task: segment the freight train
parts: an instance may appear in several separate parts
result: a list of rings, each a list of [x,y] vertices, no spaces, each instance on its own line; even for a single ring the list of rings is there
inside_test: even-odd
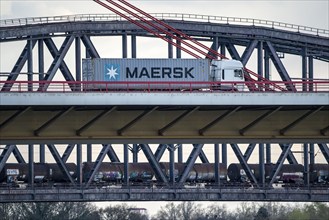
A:
[[[221,60],[195,59],[121,59],[89,58],[82,60],[82,75],[85,82],[84,90],[116,90],[120,89],[139,90],[153,89],[170,90],[202,90],[206,89],[229,90],[233,90],[244,91],[244,72],[242,63],[237,60]]]
[[[121,185],[124,178],[124,164],[113,162],[103,162],[91,181],[96,184],[107,185]],[[53,163],[34,163],[34,178],[36,183],[45,183],[54,184],[69,183],[68,179],[60,170],[57,164]],[[2,186],[22,184],[26,184],[28,181],[29,164],[7,163],[0,173],[0,182]],[[227,167],[223,164],[219,164],[220,184],[229,186],[244,185],[250,186],[253,183],[248,179],[246,174],[240,164],[232,163]],[[156,184],[155,174],[149,163],[128,163],[129,177],[129,181],[131,185],[146,185]],[[187,177],[185,186],[204,183],[210,185],[215,181],[214,163],[195,163]],[[284,164],[275,179],[275,183],[282,183],[288,186],[302,186],[304,182],[303,166],[299,164]],[[311,185],[329,186],[329,164],[315,164],[310,166],[309,176]],[[95,164],[92,162],[84,162],[82,167],[83,181],[86,182],[89,178],[93,170]],[[182,163],[175,163],[174,176],[177,181],[185,168],[186,164]],[[76,180],[77,174],[77,166],[73,163],[66,163],[66,166],[72,178]],[[275,166],[274,164],[265,164],[265,172],[266,182],[270,182],[269,178]],[[169,179],[170,173],[170,164],[167,162],[160,162],[160,168]],[[260,180],[259,164],[248,164],[257,180]]]

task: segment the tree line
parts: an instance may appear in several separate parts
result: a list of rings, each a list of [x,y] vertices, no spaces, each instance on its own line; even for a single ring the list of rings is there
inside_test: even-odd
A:
[[[86,202],[45,202],[41,203],[0,203],[0,219],[5,220],[98,220],[247,220],[329,220],[329,203],[311,203],[287,205],[287,204],[269,202],[259,203],[242,203],[234,209],[230,209],[224,204],[214,203],[204,207],[202,203],[190,202],[186,202],[176,203],[170,202],[160,207],[159,211],[151,217],[143,208],[141,209],[123,203],[119,205],[113,205],[102,208],[97,207],[95,204]]]

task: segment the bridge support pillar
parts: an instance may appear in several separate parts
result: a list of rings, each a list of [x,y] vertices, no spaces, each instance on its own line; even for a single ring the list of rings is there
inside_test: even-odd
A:
[[[34,185],[34,146],[33,144],[29,144],[28,147],[28,161],[29,165],[28,168],[29,166],[28,182],[33,189]]]
[[[309,56],[308,63],[308,74],[309,82],[312,82],[314,78],[314,69],[313,65],[314,67],[313,57],[311,56]],[[309,91],[313,91],[313,84],[309,84]]]
[[[81,44],[80,37],[76,37],[75,42],[75,59],[76,76],[75,80],[77,81],[81,81]],[[76,83],[75,88],[76,86],[75,90],[77,91],[81,91],[81,87],[78,83],[77,85]]]
[[[175,156],[174,158],[175,149],[173,144],[169,144],[171,145],[168,145],[169,155],[169,161],[170,165],[169,172],[169,180],[171,185],[174,185],[175,183]]]
[[[176,45],[177,43],[178,47],[176,47],[176,58],[180,59],[181,57],[181,48],[180,50],[181,45],[181,41],[177,40],[176,41]],[[178,38],[180,38],[180,35],[177,35]]]
[[[137,58],[137,39],[136,35],[131,35],[131,57],[133,58]]]
[[[222,144],[222,163],[225,167],[226,169],[227,167],[227,144],[225,143],[226,144]]]
[[[258,69],[258,74],[259,76],[263,77],[263,65],[264,67],[263,60],[263,43],[264,42],[260,41],[258,43],[258,67],[257,71]],[[259,78],[260,81],[260,77]]]
[[[77,171],[77,185],[80,186],[82,185],[83,178],[82,175],[82,146],[81,144],[77,144],[76,147],[76,152],[77,156],[76,154]]]
[[[226,47],[224,43],[222,43],[220,47],[220,54],[223,54],[221,55],[226,56]]]
[[[178,150],[178,163],[183,163],[183,148],[182,144],[179,144],[177,148]]]
[[[265,51],[264,60],[264,76],[266,79],[270,79],[270,56],[269,52],[270,53],[268,49],[266,47]]]
[[[304,147],[303,151],[304,163],[304,176],[303,174],[304,181],[304,185],[308,187],[309,187],[309,165],[308,150],[309,144],[307,143],[305,143],[303,147]]]
[[[87,144],[87,162],[92,162],[92,144]]]
[[[27,60],[27,80],[29,81],[33,81],[33,41],[34,40],[30,39],[28,41]],[[33,91],[33,85],[29,83],[28,87],[28,91]]]
[[[127,47],[128,49],[127,44],[127,35],[125,32],[122,36],[122,58],[127,58],[128,51]]]
[[[220,185],[220,169],[219,156],[220,158],[219,151],[219,144],[215,144],[214,147],[214,162],[215,178],[215,183],[216,185]]]
[[[310,146],[309,153],[309,161],[310,165],[314,165],[315,161],[314,145],[313,143],[312,143],[308,146]]]
[[[39,159],[40,163],[45,163],[45,145],[44,144],[40,144],[39,153]]]
[[[258,181],[261,187],[264,187],[265,185],[265,173],[264,156],[264,144],[260,143],[259,144],[259,172],[260,170],[259,174],[259,178]]]
[[[266,144],[266,163],[270,164],[271,162],[271,144]]]
[[[38,77],[39,81],[42,81],[44,76],[44,46],[43,41],[44,40],[40,39],[38,41],[38,67],[39,75]]]
[[[124,179],[123,181],[124,185],[128,186],[129,184],[129,165],[128,167],[129,159],[129,148],[128,144],[124,144]]]
[[[307,72],[307,49],[305,46],[302,50],[302,80],[303,82],[307,82],[307,77],[308,79]],[[307,84],[304,84],[302,85],[303,91],[307,91]]]
[[[138,144],[133,144],[132,152],[133,154],[133,163],[137,163],[138,161],[138,156],[139,148]]]
[[[173,58],[173,45],[170,43],[168,43],[168,58]],[[169,39],[167,40],[172,41],[172,38],[168,36],[166,37]]]

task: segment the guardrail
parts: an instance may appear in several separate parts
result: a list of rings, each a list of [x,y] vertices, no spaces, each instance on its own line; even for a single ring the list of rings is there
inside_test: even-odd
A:
[[[282,81],[256,82],[148,82],[144,81],[126,82],[115,82],[93,81],[80,81],[78,82],[68,81],[0,81],[0,92],[55,92],[59,93],[78,92],[84,93],[91,92],[146,92],[144,93],[159,92],[200,93],[219,92],[240,93],[283,92],[290,93],[297,92],[310,93],[329,92],[329,81],[317,81],[299,82],[295,81],[283,82]],[[272,85],[277,85],[281,88],[285,88],[285,90],[279,90]]]
[[[329,30],[310,27],[305,26],[301,25],[292,24],[281,22],[258,19],[248,18],[230,17],[220,16],[202,15],[192,14],[170,13],[152,13],[150,14],[158,19],[164,20],[169,19],[188,21],[195,21],[216,23],[227,24],[231,24],[259,26],[282,30],[294,31],[302,33],[306,33],[315,35],[320,36],[329,37]],[[117,15],[113,14],[79,14],[75,15],[69,15],[46,17],[38,17],[20,18],[0,20],[0,28],[5,27],[28,25],[43,24],[62,22],[68,22],[91,21],[117,21],[126,20],[121,17]],[[148,18],[141,14],[137,14],[144,18],[149,20]],[[127,14],[128,17],[134,18]]]

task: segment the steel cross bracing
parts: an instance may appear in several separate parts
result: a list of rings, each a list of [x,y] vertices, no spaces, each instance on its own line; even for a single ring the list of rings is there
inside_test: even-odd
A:
[[[88,201],[155,200],[203,200],[207,199],[215,201],[269,201],[329,201],[327,187],[322,188],[309,182],[312,169],[318,159],[314,160],[314,152],[310,151],[315,145],[304,144],[303,153],[308,159],[304,161],[311,170],[306,169],[308,180],[303,184],[289,185],[289,188],[278,189],[273,187],[288,155],[293,155],[292,144],[282,145],[282,152],[275,164],[268,179],[265,175],[269,175],[263,166],[268,165],[264,160],[264,144],[259,144],[259,163],[260,171],[254,171],[255,167],[247,162],[256,144],[249,144],[243,156],[241,151],[242,145],[231,143],[232,149],[247,176],[250,181],[243,183],[239,182],[233,183],[221,177],[228,174],[222,172],[228,164],[222,163],[227,160],[226,144],[222,144],[221,159],[218,144],[211,145],[195,144],[191,146],[182,144],[161,144],[152,150],[150,144],[126,144],[122,145],[102,144],[100,148],[97,144],[89,146],[97,158],[89,161],[93,164],[88,174],[83,168],[82,154],[78,149],[82,144],[69,144],[61,157],[59,153],[59,146],[52,144],[47,145],[59,168],[67,182],[63,185],[58,185],[55,193],[49,186],[55,184],[49,180],[41,185],[35,182],[35,177],[42,175],[39,170],[34,170],[34,166],[40,166],[34,161],[39,161],[46,155],[37,145],[29,145],[28,157],[33,158],[32,154],[36,153],[39,148],[40,159],[35,159],[26,163],[24,158],[25,154],[20,154],[20,149],[24,149],[25,145],[6,145],[1,152],[0,161],[0,173],[3,173],[9,157],[13,153],[19,164],[25,164],[29,167],[27,184],[24,189],[0,188],[0,194],[1,202],[34,201],[69,201],[73,199],[77,201]],[[136,172],[129,161],[129,151],[133,154],[137,152],[136,156],[145,157],[152,169],[155,177],[154,183],[141,183],[131,182],[132,172]],[[113,183],[96,181],[97,177],[105,170],[99,171],[107,155],[114,165],[119,163],[123,148],[123,159],[124,169],[120,171],[125,179],[121,182]],[[199,156],[202,164],[211,164],[211,168],[207,172],[214,176],[211,182],[206,183],[205,188],[196,185],[197,188],[192,191],[193,185],[189,180],[194,171]],[[178,152],[178,158],[182,158],[183,151],[188,154],[187,148],[191,150],[187,159],[182,161],[184,168],[178,172],[176,166],[180,165],[173,155]],[[318,148],[326,159],[329,167],[329,149],[327,144],[318,144]],[[162,157],[166,150],[169,155],[169,170],[163,170],[162,165],[163,161]],[[67,166],[69,156],[74,161],[79,161],[74,171]],[[117,196],[100,197],[94,189],[99,188],[100,192],[113,194]],[[204,152],[205,149],[212,151],[215,155],[213,159],[208,158]],[[66,196],[62,195],[65,189],[69,189]],[[73,180],[74,173],[81,175]],[[76,198],[76,193],[80,191],[81,195]],[[115,187],[115,192],[111,191],[111,186]],[[128,198],[126,192],[127,188],[130,192]],[[31,196],[31,189],[33,189],[33,194],[38,196]],[[203,197],[203,193],[207,193],[208,197]],[[141,194],[150,194],[144,198]],[[75,147],[76,156],[72,155]],[[152,193],[148,190],[153,186]],[[141,149],[134,152],[134,148]],[[10,162],[12,170],[14,164]],[[42,192],[49,192],[48,196]],[[86,157],[92,158],[92,154]],[[140,191],[134,191],[137,187]],[[138,153],[143,151],[144,155]],[[175,196],[171,197],[174,191]],[[96,148],[100,150],[98,154]],[[252,192],[252,197],[248,198]]]
[[[202,58],[193,52],[196,51],[200,53],[210,60],[217,59],[217,57],[228,59],[224,55],[220,54],[215,50],[206,46],[187,35],[143,11],[123,0],[118,0],[125,5],[125,7],[117,3],[111,0],[106,0],[111,4],[126,12],[145,23],[145,24],[157,29],[159,32],[153,30],[129,17],[99,0],[93,0],[104,7],[121,16],[140,27],[149,32],[173,45],[178,48],[197,58]],[[246,80],[251,81],[255,81],[250,75],[257,76],[258,80],[265,81],[269,83],[277,89],[281,90],[285,90],[274,83],[268,81],[268,80],[246,68],[245,67],[246,72],[245,73]],[[155,22],[159,25],[165,27],[162,28],[145,19],[132,11],[126,8],[127,7],[131,8],[134,10],[149,18]],[[182,37],[187,39],[201,47],[207,50],[207,52],[205,52],[185,41],[184,41]],[[243,57],[242,61],[246,63],[245,59],[249,59],[252,51],[248,49],[246,54],[247,58]],[[250,84],[249,89],[253,91],[257,89],[254,85]],[[290,86],[287,86],[287,90],[294,91],[296,90]],[[180,42],[180,45],[169,39],[172,38]],[[257,41],[253,41],[254,48],[257,44]],[[176,35],[169,32],[166,29],[173,31]],[[190,48],[185,49],[182,45],[183,44]],[[160,34],[164,34],[170,37],[170,38],[163,36]],[[288,76],[285,81],[291,81]]]
[[[59,64],[59,69],[63,73],[64,79],[72,82],[74,78],[71,73],[76,72],[75,80],[81,80],[81,69],[80,64],[81,54],[80,41],[82,41],[86,49],[86,57],[100,57],[96,49],[91,40],[90,36],[105,35],[112,35],[116,33],[126,39],[128,34],[132,36],[132,57],[136,58],[136,34],[148,36],[146,32],[141,32],[140,29],[135,29],[127,24],[125,29],[129,31],[115,30],[106,31],[105,29],[103,34],[101,29],[91,29],[99,27],[97,25],[87,26],[90,24],[78,24],[79,30],[74,33],[76,44],[76,70],[70,70],[64,60],[66,50],[71,47],[72,43],[71,33],[68,29],[65,33],[65,40],[58,50],[52,38],[53,29],[42,29],[42,36],[33,33],[33,29],[29,29],[30,32],[27,38],[17,32],[12,33],[17,35],[18,40],[28,40],[13,69],[9,73],[6,83],[2,84],[1,91],[10,91],[12,87],[11,81],[15,81],[19,75],[25,75],[22,71],[23,67],[27,62],[29,68],[27,72],[32,72],[28,74],[28,79],[33,80],[33,73],[39,72],[39,80],[49,81],[53,79]],[[283,53],[294,54],[302,56],[303,61],[302,74],[303,81],[312,81],[314,76],[313,70],[314,66],[313,59],[318,59],[324,61],[329,59],[324,58],[329,56],[329,49],[325,42],[329,39],[307,36],[311,39],[305,39],[299,43],[297,37],[295,46],[281,39],[277,40],[272,38],[260,39],[257,37],[257,33],[249,33],[249,35],[256,35],[254,39],[245,38],[242,40],[237,36],[233,36],[237,38],[227,38],[219,32],[214,35],[214,32],[200,35],[197,30],[202,25],[196,23],[195,25],[186,27],[185,32],[190,32],[190,35],[195,35],[194,39],[201,41],[213,41],[212,48],[216,51],[220,48],[221,54],[225,55],[226,49],[232,58],[241,60],[245,65],[254,50],[258,50],[258,74],[255,79],[259,79],[263,75],[266,79],[270,78],[270,60],[272,61],[280,77],[284,81],[291,81],[288,71],[283,64],[277,53]],[[44,68],[45,52],[43,48],[44,43],[54,59],[46,74]],[[33,71],[33,59],[29,58],[36,44],[38,44],[38,71]],[[295,87],[288,83],[282,85],[278,88],[271,84],[271,88],[280,91],[284,86],[289,90],[295,91]],[[123,57],[127,57],[127,41],[122,40]],[[247,47],[241,57],[234,45]],[[258,84],[258,90],[269,90],[268,84]],[[304,87],[303,91],[309,90],[311,91],[315,88],[311,84]],[[281,33],[285,39],[294,38],[294,36],[288,36],[290,33]],[[0,31],[10,35],[11,31],[1,27]],[[184,31],[184,22],[181,22],[179,29]],[[57,23],[52,25],[55,29],[62,29],[62,27],[56,28],[54,27],[62,25]],[[181,57],[179,46],[177,49],[177,58]],[[6,38],[1,38],[1,43],[6,43]],[[250,89],[256,89],[252,84],[248,84]],[[69,86],[74,91],[80,87]],[[181,41],[177,40],[177,45],[182,45]],[[44,83],[43,87],[45,90],[48,84]],[[40,28],[35,27],[35,31],[40,31]],[[211,53],[210,49],[206,53]],[[169,57],[173,55],[168,53]],[[90,29],[89,33],[85,32]],[[241,31],[244,27],[240,27]],[[314,42],[322,44],[314,44]]]

